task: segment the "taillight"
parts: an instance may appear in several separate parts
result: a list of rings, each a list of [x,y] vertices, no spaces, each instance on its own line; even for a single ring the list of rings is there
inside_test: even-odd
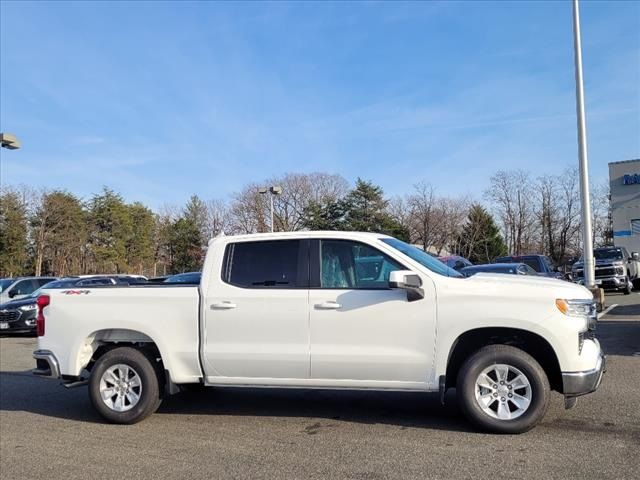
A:
[[[36,324],[37,335],[40,337],[45,335],[45,318],[43,312],[44,308],[50,304],[50,295],[40,295],[37,300],[38,311],[37,315]]]

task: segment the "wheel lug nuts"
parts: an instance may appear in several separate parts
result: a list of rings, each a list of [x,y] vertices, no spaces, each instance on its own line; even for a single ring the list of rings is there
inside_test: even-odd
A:
[[[500,385],[504,385],[504,381],[502,381],[501,380]]]
[[[505,397],[501,397],[501,401],[504,402],[506,400]]]
[[[496,397],[499,395],[496,393],[494,393],[493,396]]]
[[[509,398],[512,398],[513,396],[510,392],[508,395]]]
[[[512,388],[512,386],[510,385],[508,385],[508,389],[511,390]]]
[[[496,388],[498,388],[498,386],[499,385],[495,384],[493,386],[494,390]]]

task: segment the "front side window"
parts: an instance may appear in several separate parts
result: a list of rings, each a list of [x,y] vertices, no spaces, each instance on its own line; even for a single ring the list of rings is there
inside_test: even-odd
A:
[[[397,270],[404,270],[405,268],[397,262],[378,250],[363,243],[341,240],[321,240],[321,266],[321,288],[336,289],[366,289],[389,288],[389,277],[391,272]]]
[[[272,241],[244,242],[229,244],[226,249],[223,279],[226,283],[245,288],[297,288],[306,286],[303,276],[298,274],[298,270],[300,251],[300,240],[277,240]]]

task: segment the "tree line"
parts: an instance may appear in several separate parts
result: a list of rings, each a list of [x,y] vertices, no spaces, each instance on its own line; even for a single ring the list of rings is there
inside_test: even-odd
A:
[[[166,205],[154,211],[140,202],[129,203],[118,193],[106,187],[86,200],[66,190],[35,190],[22,186],[4,186],[0,191],[0,276],[89,274],[94,273],[125,273],[155,276],[200,269],[209,239],[221,233],[234,234],[265,232],[271,229],[270,198],[258,192],[261,186],[280,185],[283,193],[274,198],[274,231],[313,230],[347,230],[386,233],[415,244],[435,254],[460,254],[477,263],[486,263],[503,254],[544,253],[560,264],[580,252],[580,217],[577,172],[568,168],[560,174],[535,177],[527,171],[499,171],[492,176],[482,202],[466,197],[440,196],[436,187],[426,182],[419,182],[405,195],[388,198],[381,187],[361,178],[353,186],[340,175],[324,173],[290,174],[247,185],[228,199],[203,200],[194,194],[184,206]],[[597,246],[611,242],[607,185],[593,187],[594,239]]]

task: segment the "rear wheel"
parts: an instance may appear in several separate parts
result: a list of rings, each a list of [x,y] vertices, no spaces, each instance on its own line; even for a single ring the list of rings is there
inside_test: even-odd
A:
[[[481,349],[470,357],[463,365],[458,376],[457,385],[457,393],[461,409],[470,421],[483,430],[499,433],[521,433],[530,430],[542,419],[548,407],[550,392],[549,382],[543,369],[535,359],[522,350],[507,345],[491,345]]]
[[[94,407],[105,419],[112,423],[131,424],[142,420],[158,409],[161,402],[159,379],[158,373],[148,357],[138,350],[128,347],[121,347],[109,351],[98,359],[91,372],[89,383],[89,396]]]

